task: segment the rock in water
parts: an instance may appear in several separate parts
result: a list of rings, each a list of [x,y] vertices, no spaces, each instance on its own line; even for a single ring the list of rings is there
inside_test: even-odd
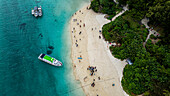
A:
[[[38,0],[35,0],[36,3],[40,3],[42,1]]]
[[[19,25],[20,27],[20,29],[25,29],[26,23],[23,23]]]
[[[47,47],[50,49],[54,49],[54,47],[52,46]]]
[[[48,55],[53,53],[52,52],[51,50],[47,50],[47,52]]]

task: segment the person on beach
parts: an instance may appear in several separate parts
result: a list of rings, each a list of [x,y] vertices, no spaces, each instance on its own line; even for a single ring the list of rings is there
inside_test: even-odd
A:
[[[98,78],[100,81],[100,76]]]
[[[85,23],[83,25],[85,28]]]
[[[91,85],[93,88],[95,85],[94,81]]]
[[[91,76],[93,76],[93,72],[92,71]]]
[[[79,33],[80,36],[81,32],[81,30]]]
[[[73,22],[78,21],[75,19],[73,19]]]
[[[115,86],[115,84],[112,84],[112,86]]]

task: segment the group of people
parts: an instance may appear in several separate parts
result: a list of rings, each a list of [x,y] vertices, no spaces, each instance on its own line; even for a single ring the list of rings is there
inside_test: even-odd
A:
[[[93,72],[97,72],[97,71],[96,67],[90,66],[86,69],[89,70],[90,70],[91,73],[89,74],[92,76],[96,74]],[[93,88],[95,86],[95,82],[94,84],[95,79],[93,79],[93,83],[91,85]]]
[[[77,22],[77,25],[80,26],[81,29],[81,24],[79,24],[83,21],[81,19],[79,23],[78,20],[79,19],[73,19],[73,22]],[[75,42],[76,47],[78,47],[78,40],[76,40],[76,44]],[[73,29],[72,33],[75,32],[76,32],[75,27],[73,27]],[[80,36],[82,33],[82,31],[80,31],[79,34]],[[85,23],[83,23],[83,27],[85,27]],[[75,36],[74,34],[74,38],[77,38]],[[78,11],[81,12],[81,10]],[[79,40],[81,40],[80,38]],[[76,13],[75,14],[76,16]]]
[[[90,66],[86,69],[89,70],[90,70],[91,73],[89,74],[92,76],[96,74],[93,72],[97,72],[97,71],[96,67]]]
[[[88,71],[89,69],[91,73],[89,74],[92,76],[96,74],[94,73],[98,71],[97,70],[96,65],[95,67],[91,66],[90,65],[87,69]],[[95,85],[95,79],[93,79],[93,83],[92,81],[91,85],[93,88]],[[98,80],[100,80],[100,76],[99,75]]]

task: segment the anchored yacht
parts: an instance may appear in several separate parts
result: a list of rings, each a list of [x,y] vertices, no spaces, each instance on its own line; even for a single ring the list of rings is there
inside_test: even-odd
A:
[[[42,16],[42,9],[40,5],[39,9],[36,5],[33,10],[32,8],[32,15],[36,16],[34,17]]]
[[[61,62],[54,58],[48,55],[44,54],[41,53],[38,58],[39,59],[45,62],[51,64],[49,65],[58,66],[62,66],[63,64]]]

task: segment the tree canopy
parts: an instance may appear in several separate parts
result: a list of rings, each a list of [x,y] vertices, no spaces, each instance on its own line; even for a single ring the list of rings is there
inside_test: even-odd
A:
[[[122,60],[130,58],[133,63],[132,65],[126,65],[123,72],[122,84],[123,88],[128,94],[133,95],[137,95],[142,94],[152,96],[164,96],[170,95],[170,80],[169,82],[170,76],[170,40],[169,41],[170,36],[169,32],[170,20],[170,1],[166,0],[118,0],[119,4],[120,5],[116,5],[112,0],[93,0],[91,4],[91,8],[96,12],[100,12],[111,15],[115,15],[115,8],[119,8],[117,6],[129,4],[129,11],[124,13],[123,16],[118,17],[116,20],[109,23],[103,26],[102,31],[103,37],[104,35],[105,40],[114,43],[121,45],[119,46],[111,46],[110,49],[113,55],[117,58]],[[160,37],[156,37],[151,34],[151,39],[147,40],[145,48],[143,45],[147,37],[148,33],[147,29],[139,23],[144,17],[148,17],[151,21],[149,23],[158,25],[164,29],[164,30]],[[152,43],[155,39],[159,41],[156,43]]]

